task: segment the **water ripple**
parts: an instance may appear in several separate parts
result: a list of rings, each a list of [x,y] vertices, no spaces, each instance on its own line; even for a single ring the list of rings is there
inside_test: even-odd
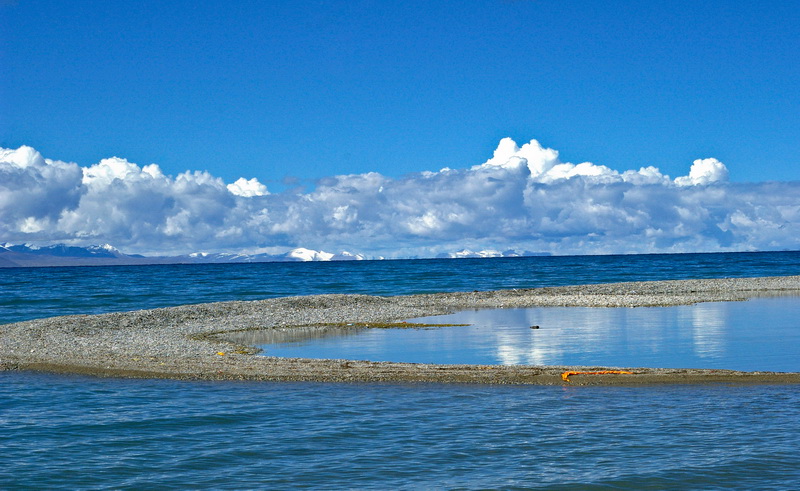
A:
[[[629,388],[437,386],[360,384],[352,385],[227,383],[115,380],[13,373],[0,373],[0,442],[5,450],[0,457],[0,488],[116,489],[209,487],[214,488],[286,488],[309,487],[375,489],[428,487],[462,489],[497,488],[587,489],[596,488],[642,489],[695,488],[788,488],[800,478],[800,459],[795,450],[800,431],[800,389],[791,386],[733,387],[720,386]]]

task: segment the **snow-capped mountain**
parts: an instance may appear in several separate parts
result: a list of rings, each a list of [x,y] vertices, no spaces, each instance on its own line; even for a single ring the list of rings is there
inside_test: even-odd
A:
[[[455,259],[462,258],[476,258],[517,257],[544,256],[551,255],[548,253],[540,253],[528,251],[519,251],[512,249],[501,251],[489,249],[476,252],[468,249],[464,249],[460,251],[441,254],[436,257],[443,258],[451,258]]]
[[[150,262],[148,258],[138,255],[126,255],[111,245],[107,244],[84,247],[72,246],[61,244],[42,246],[27,244],[18,245],[6,243],[0,245],[0,267],[23,267],[56,266],[108,265],[123,264],[141,264]]]
[[[173,264],[190,263],[232,263],[318,261],[336,261],[365,260],[365,256],[344,251],[337,254],[303,248],[297,248],[281,254],[215,253],[199,252],[176,256],[148,256],[125,254],[109,244],[87,246],[83,247],[61,244],[42,246],[28,244],[20,245],[6,243],[0,245],[0,267],[80,266],[95,265]]]
[[[290,262],[334,261],[347,261],[371,259],[384,259],[383,257],[371,258],[346,251],[333,253],[300,247],[279,254],[259,253],[254,254],[229,252],[216,253],[198,252],[175,256],[146,256],[131,254],[126,254],[109,244],[87,246],[83,247],[60,244],[41,246],[28,244],[20,245],[6,243],[0,245],[0,268],[5,267],[76,266],[105,265],[172,264],[221,263]],[[490,249],[482,250],[477,252],[467,249],[441,254],[437,258],[481,258],[538,256],[550,254],[512,250],[501,251]]]
[[[298,262],[321,261],[337,261],[360,260],[366,259],[365,255],[355,254],[345,251],[336,254],[323,251],[318,251],[305,248],[297,248],[282,254],[269,254],[265,253],[255,254],[233,253],[214,253],[198,252],[179,257],[188,259],[186,262],[213,262],[217,263],[234,262]]]
[[[109,244],[95,245],[84,247],[70,246],[63,244],[40,246],[26,244],[24,245],[15,245],[7,243],[0,245],[0,252],[12,252],[43,256],[72,257],[127,257],[122,252]]]

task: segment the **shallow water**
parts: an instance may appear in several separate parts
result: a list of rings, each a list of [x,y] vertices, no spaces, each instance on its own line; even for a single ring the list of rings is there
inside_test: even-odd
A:
[[[624,489],[792,489],[800,480],[800,456],[795,449],[800,433],[800,388],[792,386],[676,386],[637,388],[601,387],[513,387],[379,384],[231,383],[96,379],[82,377],[0,373],[0,488],[123,489],[247,488],[404,489],[432,488],[571,489],[603,488]]]
[[[423,323],[470,324],[462,326],[416,329],[377,329],[341,330],[335,333],[311,331],[298,339],[286,338],[292,331],[264,340],[260,347],[270,356],[322,358],[429,363],[564,365],[639,367],[710,368],[756,371],[800,371],[800,297],[755,298],[746,302],[726,302],[704,303],[688,306],[636,308],[571,308],[557,307],[477,310],[410,320]]]

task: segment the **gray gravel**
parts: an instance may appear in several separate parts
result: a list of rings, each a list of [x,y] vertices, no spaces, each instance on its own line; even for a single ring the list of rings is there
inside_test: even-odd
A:
[[[382,297],[362,295],[323,295],[242,302],[225,302],[89,316],[67,316],[0,325],[0,370],[33,370],[90,374],[101,376],[195,379],[244,379],[248,380],[366,382],[384,381],[470,383],[577,384],[730,383],[800,383],[800,373],[746,372],[688,369],[628,368],[635,374],[574,375],[566,382],[561,376],[564,371],[603,371],[620,367],[491,366],[390,363],[344,360],[288,359],[253,355],[254,349],[225,339],[226,333],[338,323],[383,323],[468,309],[556,306],[625,307],[682,305],[710,301],[737,301],[758,296],[800,295],[800,276],[785,277],[641,282],[530,289]]]

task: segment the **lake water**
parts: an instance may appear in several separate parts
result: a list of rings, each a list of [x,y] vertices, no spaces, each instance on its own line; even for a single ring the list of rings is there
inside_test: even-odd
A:
[[[79,377],[0,373],[0,489],[300,489],[794,489],[800,481],[800,459],[796,451],[800,425],[800,391],[794,386],[679,386],[636,388],[600,387],[531,387],[418,385],[226,383],[98,379]]]
[[[627,367],[713,368],[752,371],[800,371],[800,298],[796,297],[754,298],[745,302],[714,302],[688,306],[631,308],[573,308],[557,307],[477,310],[409,320],[416,323],[465,324],[470,325],[415,329],[343,329],[334,335],[311,331],[297,339],[280,340],[266,333],[264,341],[251,334],[252,339],[270,356],[346,359],[421,363],[531,365],[571,365]]]
[[[0,489],[255,489],[420,489],[793,489],[800,483],[800,388],[796,386],[538,387],[471,386],[467,385],[253,383],[107,379],[0,371]],[[220,265],[26,269],[0,270],[0,323],[54,315],[104,312],[221,300],[240,300],[311,293],[369,293],[381,295],[439,291],[480,290],[639,280],[759,276],[800,274],[800,252],[402,261],[350,263]],[[731,342],[711,329],[705,341],[690,341],[711,351]],[[693,328],[684,327],[659,339],[684,339]],[[517,346],[520,362],[531,356],[531,342]],[[534,319],[544,333],[557,328],[543,320]]]

